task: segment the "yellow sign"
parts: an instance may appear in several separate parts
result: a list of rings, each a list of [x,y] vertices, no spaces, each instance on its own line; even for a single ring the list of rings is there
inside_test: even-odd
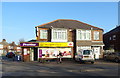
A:
[[[39,47],[73,47],[73,42],[39,42]]]

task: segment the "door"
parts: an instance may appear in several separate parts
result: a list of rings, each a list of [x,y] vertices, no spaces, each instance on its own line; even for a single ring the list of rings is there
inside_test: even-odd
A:
[[[37,61],[38,59],[38,48],[34,48],[34,61]]]
[[[93,51],[94,49],[95,59],[99,59],[100,51],[100,47],[95,47],[94,46]]]
[[[30,61],[34,61],[34,48],[31,48],[30,51]]]

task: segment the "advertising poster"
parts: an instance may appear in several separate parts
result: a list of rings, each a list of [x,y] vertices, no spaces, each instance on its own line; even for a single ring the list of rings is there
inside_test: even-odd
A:
[[[24,49],[24,55],[27,55],[27,49]]]
[[[42,51],[43,50],[39,49],[39,58],[42,58]]]
[[[39,55],[41,55],[41,50],[42,52],[42,58],[57,58],[57,56],[59,53],[60,51],[62,54],[64,59],[65,58],[71,58],[71,48],[39,48]]]

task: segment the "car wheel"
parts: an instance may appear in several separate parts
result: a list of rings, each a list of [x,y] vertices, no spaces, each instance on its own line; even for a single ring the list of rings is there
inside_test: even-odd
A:
[[[94,61],[92,61],[91,64],[94,64]]]
[[[119,61],[118,57],[117,59],[116,57],[115,62],[118,63]]]

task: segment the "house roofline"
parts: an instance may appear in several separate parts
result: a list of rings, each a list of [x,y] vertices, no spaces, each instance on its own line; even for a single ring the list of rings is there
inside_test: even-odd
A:
[[[47,23],[45,23],[41,25],[36,26],[35,28],[44,26],[45,25],[55,22],[60,20],[64,20],[75,21],[80,22],[80,23],[88,25],[94,28],[97,28],[103,31],[105,31],[101,28],[99,28],[91,25],[77,20],[69,19],[58,19]]]

